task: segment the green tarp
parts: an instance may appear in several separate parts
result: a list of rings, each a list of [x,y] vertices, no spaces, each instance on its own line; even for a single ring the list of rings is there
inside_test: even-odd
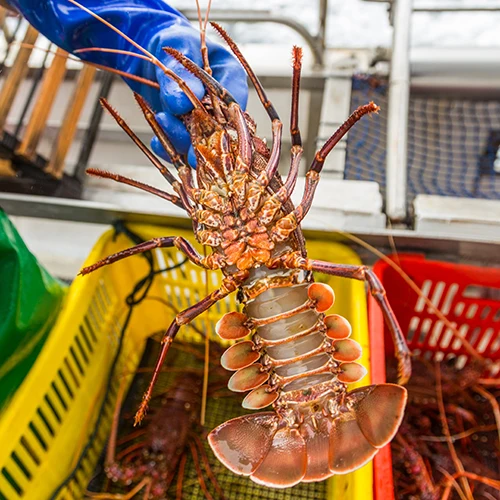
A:
[[[57,317],[66,288],[62,283],[51,276],[38,262],[27,248],[17,231],[4,212],[0,209],[0,411],[5,407],[33,365]]]

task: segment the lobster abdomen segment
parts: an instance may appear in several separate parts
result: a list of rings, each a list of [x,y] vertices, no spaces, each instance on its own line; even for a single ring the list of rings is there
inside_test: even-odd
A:
[[[298,425],[290,426],[286,417],[279,416],[274,412],[257,413],[233,419],[219,426],[210,433],[208,439],[215,454],[224,465],[237,474],[248,476],[257,483],[276,488],[292,487],[302,481],[311,482],[325,479],[335,474],[344,474],[361,467],[373,458],[377,451],[393,438],[402,420],[408,392],[401,386],[390,384],[382,384],[364,387],[338,396],[332,405],[331,398],[320,408],[313,406],[301,408],[302,417]]]

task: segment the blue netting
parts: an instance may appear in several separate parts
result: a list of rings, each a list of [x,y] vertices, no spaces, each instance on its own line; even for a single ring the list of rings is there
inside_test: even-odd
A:
[[[410,199],[417,194],[433,194],[447,196],[486,198],[494,199],[500,197],[500,102],[463,100],[428,96],[411,96],[409,110],[408,151],[408,191]],[[387,128],[387,83],[370,76],[355,76],[353,80],[351,110],[372,100],[381,107],[380,115],[361,120],[350,132],[347,143],[347,152],[345,174],[346,179],[370,180],[378,182],[383,193],[385,192],[385,171]]]

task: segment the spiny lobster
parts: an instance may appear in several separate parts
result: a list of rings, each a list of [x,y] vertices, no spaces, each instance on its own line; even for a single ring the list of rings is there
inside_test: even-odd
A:
[[[188,362],[192,366],[188,369],[167,368],[166,372],[175,372],[179,370],[179,374],[171,378],[166,390],[155,395],[151,410],[146,417],[146,425],[137,430],[119,437],[119,427],[121,408],[124,401],[125,387],[120,388],[117,398],[111,431],[105,459],[105,474],[113,483],[113,489],[130,488],[127,494],[106,492],[98,493],[88,491],[85,497],[105,500],[131,500],[141,491],[145,499],[166,499],[177,475],[176,499],[182,499],[185,467],[189,452],[192,456],[199,484],[206,500],[220,499],[224,500],[224,494],[209,463],[200,435],[202,430],[198,423],[202,401],[203,372],[192,363],[195,358],[204,359],[202,352],[194,347],[190,348],[179,343],[177,351],[187,351],[189,357],[182,357],[182,363]],[[227,381],[227,376],[219,366],[209,388],[209,393],[217,392]],[[219,348],[214,350],[214,358],[223,350]],[[120,427],[127,428],[128,419],[124,418],[124,424]],[[215,491],[215,497],[209,490]]]
[[[291,165],[284,184],[277,172],[281,153],[282,122],[255,74],[238,48],[221,26],[211,23],[244,67],[272,123],[272,145],[270,150],[256,134],[256,124],[227,91],[211,76],[202,29],[202,52],[206,69],[202,69],[171,47],[163,49],[203,82],[207,94],[201,102],[181,78],[118,29],[73,0],[69,0],[121,35],[143,54],[134,54],[159,67],[180,86],[193,105],[193,111],[181,117],[187,128],[197,157],[195,176],[183,157],[177,153],[145,99],[134,95],[147,121],[169,155],[178,175],[178,179],[155,157],[105,99],[103,105],[173,187],[175,195],[111,173],[93,170],[88,173],[132,185],[170,201],[183,208],[193,221],[194,234],[198,242],[212,248],[212,254],[202,257],[186,239],[173,236],[157,238],[110,256],[80,272],[85,274],[129,256],[157,248],[175,247],[196,264],[206,269],[221,270],[224,276],[220,287],[196,304],[177,314],[163,337],[162,349],[150,384],[136,415],[136,424],[142,420],[167,352],[179,329],[231,293],[237,292],[244,311],[227,313],[217,325],[217,333],[224,339],[239,341],[222,355],[222,366],[236,372],[230,379],[229,388],[237,392],[251,391],[242,402],[246,409],[261,409],[273,404],[273,411],[250,414],[225,422],[210,433],[209,443],[219,460],[234,473],[248,476],[257,483],[277,488],[290,487],[302,481],[311,482],[352,471],[367,463],[395,434],[402,419],[408,393],[400,384],[378,384],[347,392],[347,384],[358,381],[366,374],[365,368],[355,362],[361,355],[361,346],[349,338],[351,331],[348,321],[337,315],[324,316],[334,300],[333,290],[327,285],[313,282],[312,271],[365,281],[379,304],[392,334],[399,368],[399,383],[404,384],[411,374],[410,355],[398,323],[377,277],[365,266],[341,265],[307,258],[305,244],[300,225],[311,206],[321,170],[329,152],[361,117],[379,110],[373,102],[358,108],[316,154],[307,172],[303,199],[296,208],[289,200],[297,179],[303,149],[298,123],[298,107],[302,53],[300,48],[293,47],[293,62],[291,128]]]

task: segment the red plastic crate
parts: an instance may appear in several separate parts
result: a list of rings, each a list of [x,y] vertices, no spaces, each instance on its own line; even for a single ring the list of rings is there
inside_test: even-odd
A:
[[[495,361],[488,376],[498,376],[500,369],[500,269],[457,264],[428,260],[422,255],[400,254],[394,259],[439,310],[453,323],[464,338],[484,357]],[[393,268],[383,261],[378,261],[373,268],[380,279],[412,352],[428,359],[440,360],[453,356],[457,358],[457,366],[461,368],[467,364],[469,357],[460,340],[455,338],[444,324]],[[385,357],[393,355],[394,349],[380,310],[371,296],[369,302],[370,347],[373,383],[382,383],[386,380]],[[391,452],[389,444],[374,458],[374,499],[379,500],[394,500],[394,492]]]

